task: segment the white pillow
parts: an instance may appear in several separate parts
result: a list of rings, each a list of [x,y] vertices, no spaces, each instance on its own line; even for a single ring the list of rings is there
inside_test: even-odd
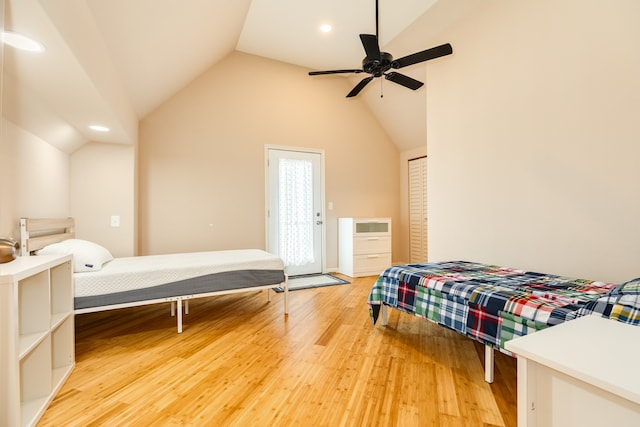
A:
[[[37,251],[37,255],[50,255],[73,254],[74,272],[85,272],[101,270],[104,263],[114,260],[112,254],[105,248],[93,242],[77,239],[69,239],[61,242],[49,245]]]

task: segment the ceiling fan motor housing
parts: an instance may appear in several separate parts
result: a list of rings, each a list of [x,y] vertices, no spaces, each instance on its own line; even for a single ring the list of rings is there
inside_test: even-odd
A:
[[[383,73],[387,71],[391,68],[393,60],[393,56],[386,52],[380,52],[380,59],[370,59],[365,57],[362,61],[363,70],[368,73],[375,77],[379,77],[383,75]]]

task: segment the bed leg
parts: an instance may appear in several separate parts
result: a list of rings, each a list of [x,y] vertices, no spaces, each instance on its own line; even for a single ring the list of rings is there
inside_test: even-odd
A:
[[[186,300],[184,301],[185,305],[185,309],[184,314],[189,314],[189,300]]]
[[[381,325],[384,326],[388,325],[388,309],[386,305],[384,304],[380,304],[380,313]]]
[[[267,289],[267,292],[268,302],[271,302],[271,289]]]
[[[284,288],[284,307],[285,315],[288,315],[289,311],[288,302],[288,291],[289,293],[288,284],[288,277],[285,277]]]
[[[179,299],[176,301],[177,305],[177,331],[178,333],[182,333],[183,328],[182,321],[182,301],[183,300]]]
[[[171,305],[170,310],[171,316],[174,317],[175,315],[176,302],[175,301],[171,301]]]
[[[485,381],[488,383],[493,383],[494,379],[494,352],[492,347],[486,344],[485,345]]]

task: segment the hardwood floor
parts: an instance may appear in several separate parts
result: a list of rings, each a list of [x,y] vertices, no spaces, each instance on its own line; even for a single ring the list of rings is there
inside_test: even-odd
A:
[[[273,294],[269,303],[265,291],[192,300],[182,334],[177,334],[175,321],[164,304],[76,316],[76,368],[41,420],[38,426],[215,426],[483,426],[516,426],[516,360],[508,356],[496,353],[495,384],[484,382],[482,346],[440,326],[391,309],[387,327],[372,326],[366,302],[374,277],[351,279],[352,284],[290,292],[290,316],[283,316],[282,294]]]

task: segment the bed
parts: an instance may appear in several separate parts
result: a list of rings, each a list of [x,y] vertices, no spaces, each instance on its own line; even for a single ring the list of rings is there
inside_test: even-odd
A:
[[[388,268],[378,277],[371,290],[368,300],[371,317],[374,325],[380,317],[382,325],[387,325],[387,306],[437,323],[475,340],[485,345],[485,380],[493,383],[493,369],[494,349],[510,354],[503,345],[509,340],[586,315],[597,315],[630,324],[640,325],[640,278],[619,285],[588,280],[564,277],[466,261],[447,262],[396,266]]]
[[[21,218],[21,256],[73,253],[74,274],[74,313],[78,314],[160,303],[171,303],[171,316],[176,316],[178,334],[183,331],[183,313],[188,314],[190,299],[242,292],[267,290],[267,298],[271,301],[271,289],[278,286],[284,289],[284,314],[288,314],[288,282],[282,259],[259,249],[228,250],[114,258],[108,250],[94,243],[74,238],[74,219],[37,219]]]

